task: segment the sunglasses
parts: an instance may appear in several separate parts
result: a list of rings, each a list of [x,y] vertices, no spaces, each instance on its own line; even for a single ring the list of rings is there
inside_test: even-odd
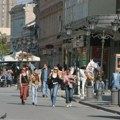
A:
[[[57,70],[59,69],[55,69],[53,70]]]

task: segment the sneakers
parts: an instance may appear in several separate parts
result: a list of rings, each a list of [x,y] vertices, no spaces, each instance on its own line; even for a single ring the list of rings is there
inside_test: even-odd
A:
[[[71,104],[70,102],[69,107],[72,107],[72,103]]]
[[[55,105],[52,105],[52,107],[55,107]]]
[[[72,107],[72,105],[73,104],[69,103],[65,106],[68,107]]]
[[[66,107],[69,107],[69,104],[67,104]]]

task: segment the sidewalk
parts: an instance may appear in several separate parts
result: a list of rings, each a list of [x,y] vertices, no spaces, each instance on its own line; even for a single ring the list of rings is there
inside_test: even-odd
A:
[[[87,99],[87,98],[84,100],[80,100],[80,98],[76,95],[75,94],[73,98],[75,99],[73,100],[81,104],[89,106],[94,108],[103,110],[109,112],[113,113],[120,114],[120,107],[117,105],[112,105],[111,102],[111,92],[110,91],[106,91],[104,95],[103,96],[103,101],[97,101],[97,99],[95,98],[91,99]]]
[[[120,115],[120,107],[117,105],[112,105],[111,102],[111,92],[109,91],[105,91],[105,94],[103,96],[103,100],[101,101],[99,101],[95,98],[91,99],[87,99],[87,98],[83,100],[82,100],[77,96],[79,95],[73,95],[73,99],[74,101],[84,105],[86,105],[94,108],[103,110],[109,112],[113,113],[118,114]],[[63,90],[59,90],[58,93],[59,95],[57,96],[65,98],[65,91]]]

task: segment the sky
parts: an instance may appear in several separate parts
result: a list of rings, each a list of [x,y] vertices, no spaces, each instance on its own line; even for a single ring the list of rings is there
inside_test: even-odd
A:
[[[33,1],[31,0],[17,0],[18,4],[22,4],[27,3]]]

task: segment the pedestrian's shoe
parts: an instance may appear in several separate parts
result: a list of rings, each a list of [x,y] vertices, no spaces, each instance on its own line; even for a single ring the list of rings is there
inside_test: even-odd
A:
[[[25,103],[23,99],[21,101],[23,106],[24,104],[25,106]]]
[[[41,96],[45,97],[45,95],[43,95]]]
[[[67,104],[66,107],[69,107],[69,104]]]
[[[34,101],[33,103],[32,101],[32,105],[35,105]]]
[[[52,107],[55,107],[55,105],[52,105]]]
[[[70,102],[69,107],[72,107],[72,103],[71,104]]]

